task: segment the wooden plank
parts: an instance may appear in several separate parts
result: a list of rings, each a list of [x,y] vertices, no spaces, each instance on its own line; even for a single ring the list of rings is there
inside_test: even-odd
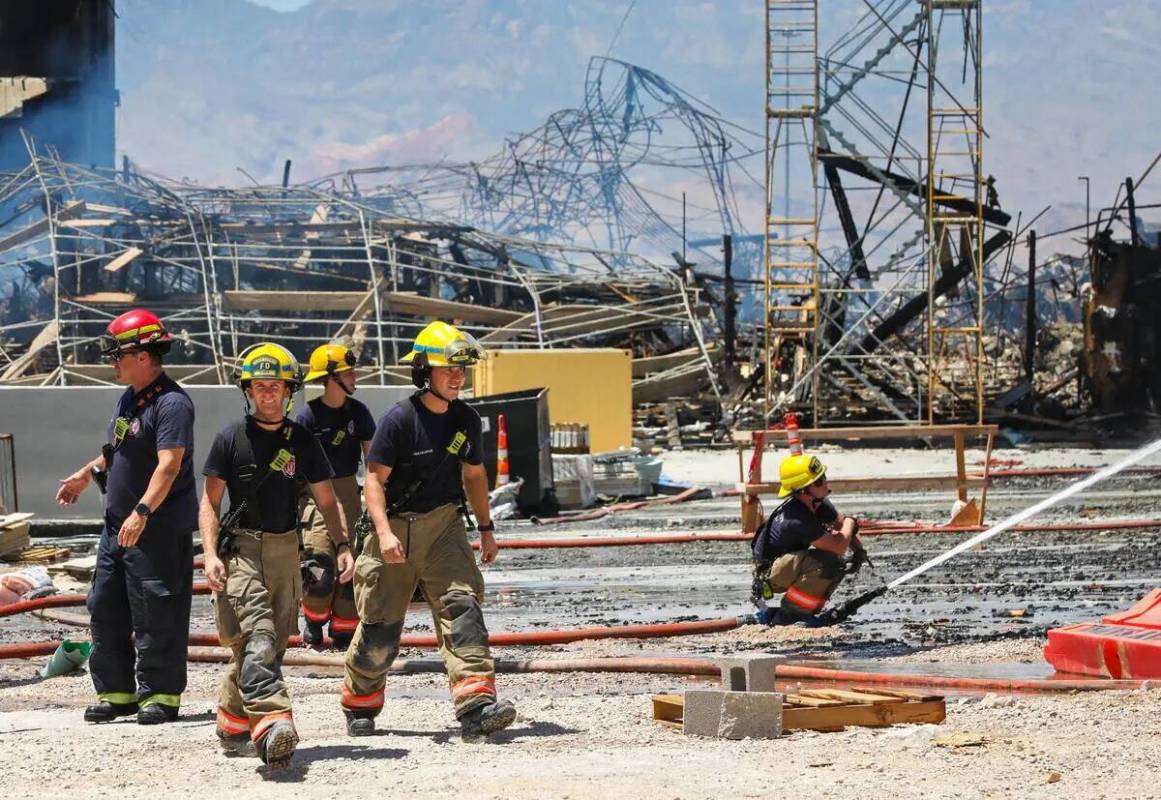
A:
[[[849,428],[801,428],[799,432],[803,441],[832,441],[937,438],[954,437],[957,431],[966,437],[982,437],[999,434],[999,425],[910,425],[904,426],[853,427]],[[732,433],[733,440],[738,443],[748,445],[752,444],[756,430],[739,430]],[[767,443],[774,441],[780,442],[785,440],[787,431],[780,429],[765,431]]]
[[[321,291],[317,292],[293,291],[227,290],[222,293],[222,306],[224,310],[247,311],[351,311],[357,308],[366,295],[365,291]]]
[[[50,220],[46,217],[0,240],[0,252],[28,242],[48,233],[50,229]],[[86,206],[83,201],[71,201],[56,213],[56,220],[66,220],[77,216],[84,212]]]
[[[683,718],[683,699],[681,695],[659,694],[652,696],[653,719],[662,722],[675,723],[680,726]]]
[[[115,272],[121,269],[142,254],[143,250],[137,247],[130,247],[117,256],[105,265],[104,269],[109,272]]]
[[[844,705],[843,701],[839,700],[803,695],[805,694],[786,694],[785,699],[785,705],[808,707],[827,707]]]
[[[939,695],[910,690],[896,689],[883,689],[876,687],[873,691],[878,694],[899,697],[907,700],[920,701],[935,701],[944,699],[943,696]]]
[[[838,700],[849,703],[867,703],[876,704],[905,702],[900,698],[885,694],[878,694],[863,690],[814,689],[812,690],[800,690],[798,694],[809,697]]]
[[[865,727],[884,727],[896,724],[942,723],[946,716],[944,700],[921,702],[901,702],[878,704],[857,704],[819,708],[803,708],[783,707],[783,722],[784,732],[797,730],[834,731],[850,726]]]
[[[955,476],[917,476],[915,477],[869,478],[828,478],[828,484],[833,490],[853,492],[862,491],[916,491],[955,488],[960,480]],[[772,494],[777,492],[780,485],[778,481],[770,483],[742,484],[737,487],[748,494]],[[968,476],[965,480],[965,485],[972,488],[986,486],[992,479],[979,476]]]
[[[59,332],[59,324],[55,319],[48,322],[34,338],[30,344],[26,352],[11,363],[7,367],[0,375],[0,381],[9,381],[21,377],[35,361],[40,352],[49,346],[55,343]]]
[[[966,503],[968,499],[966,481],[966,470],[964,448],[964,435],[962,431],[957,431],[953,434],[955,451],[957,476],[958,480],[957,487],[957,496],[960,501]]]
[[[425,297],[416,293],[404,292],[386,292],[383,297],[391,311],[416,316],[426,316],[478,322],[491,325],[505,325],[519,319],[523,313],[436,298]]]

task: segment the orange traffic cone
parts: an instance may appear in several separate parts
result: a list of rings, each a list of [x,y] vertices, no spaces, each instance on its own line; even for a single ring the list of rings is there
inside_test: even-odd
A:
[[[803,450],[796,413],[792,412],[788,412],[784,414],[784,422],[787,433],[787,439],[788,447],[792,455],[803,455]]]
[[[503,414],[498,414],[498,421],[497,448],[497,470],[496,487],[504,486],[509,483],[510,478],[509,471],[508,444],[505,418]]]

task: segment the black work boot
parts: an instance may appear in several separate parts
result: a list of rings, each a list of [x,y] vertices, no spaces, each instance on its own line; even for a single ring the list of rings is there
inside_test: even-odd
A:
[[[314,622],[307,620],[303,628],[302,637],[304,646],[320,651],[324,649],[323,644],[324,640],[323,623]]]
[[[332,631],[331,633],[332,645],[331,649],[341,651],[345,651],[349,648],[354,634],[347,632],[341,632],[337,633]]]
[[[349,709],[344,709],[344,714],[346,718],[347,731],[348,735],[354,737],[375,735],[375,728],[374,713],[369,711],[353,711]]]
[[[466,742],[477,741],[510,725],[515,721],[517,714],[514,704],[506,700],[486,704],[473,709],[460,718],[462,740]]]
[[[137,702],[125,703],[117,703],[103,700],[86,708],[84,714],[84,721],[98,723],[111,721],[118,717],[129,716],[138,713],[138,706]]]
[[[178,708],[158,703],[151,703],[140,708],[137,713],[137,723],[143,725],[153,725],[176,721],[178,717]]]
[[[227,757],[236,757],[256,754],[249,732],[231,734],[219,729],[216,733],[223,751]]]
[[[255,743],[256,750],[262,762],[272,768],[280,768],[288,766],[298,743],[299,738],[292,724],[286,720],[281,720],[271,725],[259,741]]]

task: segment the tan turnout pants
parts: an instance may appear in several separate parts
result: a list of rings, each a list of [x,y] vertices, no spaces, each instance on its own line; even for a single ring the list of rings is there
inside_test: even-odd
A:
[[[786,554],[773,561],[764,578],[774,593],[783,593],[781,608],[790,614],[798,616],[807,616],[819,613],[840,583],[844,576],[842,559],[832,553],[812,548]]]
[[[417,585],[431,608],[440,652],[446,665],[450,689],[457,719],[476,708],[495,702],[494,664],[490,654],[481,607],[484,584],[457,507],[448,504],[425,514],[402,514],[390,519],[391,530],[399,538],[406,555],[405,563],[387,564],[382,561],[377,536],[367,536],[357,560],[354,580],[356,605],[360,621],[346,658],[341,704],[350,711],[378,713],[383,705],[385,676],[398,651],[407,608]]]
[[[282,675],[281,662],[290,636],[296,632],[301,585],[297,536],[294,531],[274,534],[240,530],[234,538],[239,551],[226,562],[228,573],[225,590],[216,594],[214,600],[216,621],[221,642],[233,652],[220,688],[217,724],[219,732],[227,734],[249,733],[256,743],[277,720],[292,720],[290,701]]]
[[[333,589],[322,595],[305,592],[302,603],[303,615],[307,621],[322,624],[329,622],[330,637],[350,637],[356,629],[358,618],[355,606],[352,582],[342,583],[338,582],[337,554],[322,514],[311,497],[304,503],[302,515],[304,555],[322,554],[328,557],[333,579]],[[348,532],[352,530],[362,511],[360,492],[356,477],[352,475],[332,480],[336,496],[342,508]]]

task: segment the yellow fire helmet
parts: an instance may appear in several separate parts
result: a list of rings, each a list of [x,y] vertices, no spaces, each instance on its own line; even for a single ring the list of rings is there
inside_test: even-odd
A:
[[[475,338],[451,325],[441,321],[432,322],[422,330],[414,341],[411,351],[400,360],[404,363],[410,363],[421,368],[432,367],[468,366],[486,358],[486,354],[483,348]]]
[[[317,347],[311,354],[309,364],[309,371],[304,378],[307,383],[313,382],[346,371],[353,370],[358,361],[355,355],[346,345],[339,343],[329,343]]]
[[[262,342],[244,350],[240,357],[238,383],[244,390],[251,380],[281,380],[290,385],[292,392],[298,389],[302,381],[302,375],[298,361],[289,350],[280,345],[270,342]]]
[[[778,497],[786,497],[794,492],[807,487],[814,483],[824,476],[827,468],[816,456],[802,455],[790,455],[782,461],[779,468],[780,487]]]

